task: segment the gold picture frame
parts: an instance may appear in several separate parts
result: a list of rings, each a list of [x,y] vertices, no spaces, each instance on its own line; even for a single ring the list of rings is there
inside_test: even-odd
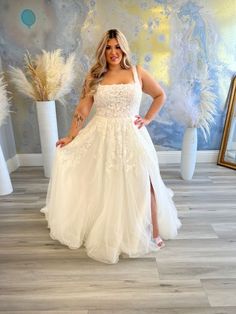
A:
[[[233,169],[236,169],[236,76],[234,76],[230,85],[230,87],[227,99],[227,111],[225,121],[221,144],[218,157],[217,164],[223,166]]]

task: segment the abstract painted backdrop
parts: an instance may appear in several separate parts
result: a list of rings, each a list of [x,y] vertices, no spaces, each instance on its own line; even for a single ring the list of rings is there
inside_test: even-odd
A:
[[[210,0],[206,1],[196,0],[189,1],[183,0],[92,0],[88,1],[72,0],[22,0],[14,1],[0,0],[0,53],[3,70],[7,71],[9,65],[23,67],[23,56],[27,48],[32,55],[39,53],[41,49],[50,50],[61,48],[66,55],[75,50],[77,57],[77,79],[73,89],[66,101],[66,107],[57,102],[57,116],[60,136],[64,136],[68,130],[74,108],[79,98],[83,81],[86,73],[94,61],[94,50],[103,33],[110,28],[118,28],[125,34],[129,42],[132,53],[132,60],[134,64],[140,64],[150,72],[166,91],[167,99],[164,107],[148,128],[154,143],[161,150],[180,150],[185,126],[180,123],[179,118],[178,104],[190,90],[191,96],[197,106],[201,100],[201,92],[205,84],[210,84],[212,94],[216,95],[215,105],[217,109],[215,123],[211,128],[210,136],[206,142],[202,133],[198,132],[199,150],[214,150],[219,148],[222,133],[225,114],[225,102],[231,78],[236,69],[236,41],[235,37],[236,29],[235,17],[236,7],[236,0]],[[35,107],[32,101],[17,93],[9,82],[9,88],[13,94],[13,108],[12,119],[17,149],[17,153],[40,153],[39,137]],[[144,114],[151,102],[151,98],[144,94],[140,113]]]

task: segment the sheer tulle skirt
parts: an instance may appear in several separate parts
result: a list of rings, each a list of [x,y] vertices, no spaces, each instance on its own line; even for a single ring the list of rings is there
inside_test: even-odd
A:
[[[172,200],[173,192],[165,186],[161,178],[155,149],[146,128],[137,129],[132,118],[107,118],[96,115],[70,144],[62,148],[57,148],[52,176],[49,184],[46,205],[41,211],[45,213],[51,237],[58,240],[73,250],[84,245],[89,257],[107,263],[118,263],[120,253],[124,253],[131,257],[137,257],[158,249],[152,239],[152,232],[150,182],[152,183],[155,193],[158,211],[158,222],[160,235],[165,239],[173,239],[177,234],[177,229],[181,226],[175,206]]]

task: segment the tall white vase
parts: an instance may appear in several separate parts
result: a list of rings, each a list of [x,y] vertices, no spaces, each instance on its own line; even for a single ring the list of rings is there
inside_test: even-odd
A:
[[[2,150],[1,145],[0,146],[0,195],[6,195],[12,193],[13,189],[11,182],[11,181],[7,166]]]
[[[57,121],[56,116],[55,101],[54,100],[50,101],[37,101],[36,104],[38,120],[41,146],[43,159],[44,173],[45,177],[50,177],[56,148],[56,141],[58,140],[58,136]]]
[[[181,175],[184,180],[191,180],[193,176],[195,168],[196,163],[197,147],[197,128],[186,128],[183,139],[181,155]]]

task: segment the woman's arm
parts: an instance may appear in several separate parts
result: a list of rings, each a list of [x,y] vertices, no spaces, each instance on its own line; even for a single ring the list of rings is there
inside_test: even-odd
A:
[[[78,134],[79,132],[82,128],[86,119],[88,116],[91,110],[93,103],[93,96],[88,95],[88,85],[87,80],[86,80],[83,87],[85,90],[84,94],[77,105],[74,112],[68,136],[57,141],[56,146],[58,146],[62,147],[66,145],[72,141]]]
[[[88,116],[91,110],[93,103],[93,97],[88,95],[85,95],[85,97],[81,99],[74,112],[71,125],[68,136],[72,138],[72,140],[77,136],[79,132],[82,128],[86,119]]]
[[[154,118],[158,111],[159,112],[165,101],[166,97],[164,90],[161,87],[149,73],[144,69],[140,66],[137,66],[137,69],[138,75],[141,79],[142,83],[142,88],[143,92],[149,95],[153,98],[153,101],[151,105],[144,118],[137,116],[137,120],[136,118],[135,123],[140,129],[143,125],[145,125],[149,124]]]

